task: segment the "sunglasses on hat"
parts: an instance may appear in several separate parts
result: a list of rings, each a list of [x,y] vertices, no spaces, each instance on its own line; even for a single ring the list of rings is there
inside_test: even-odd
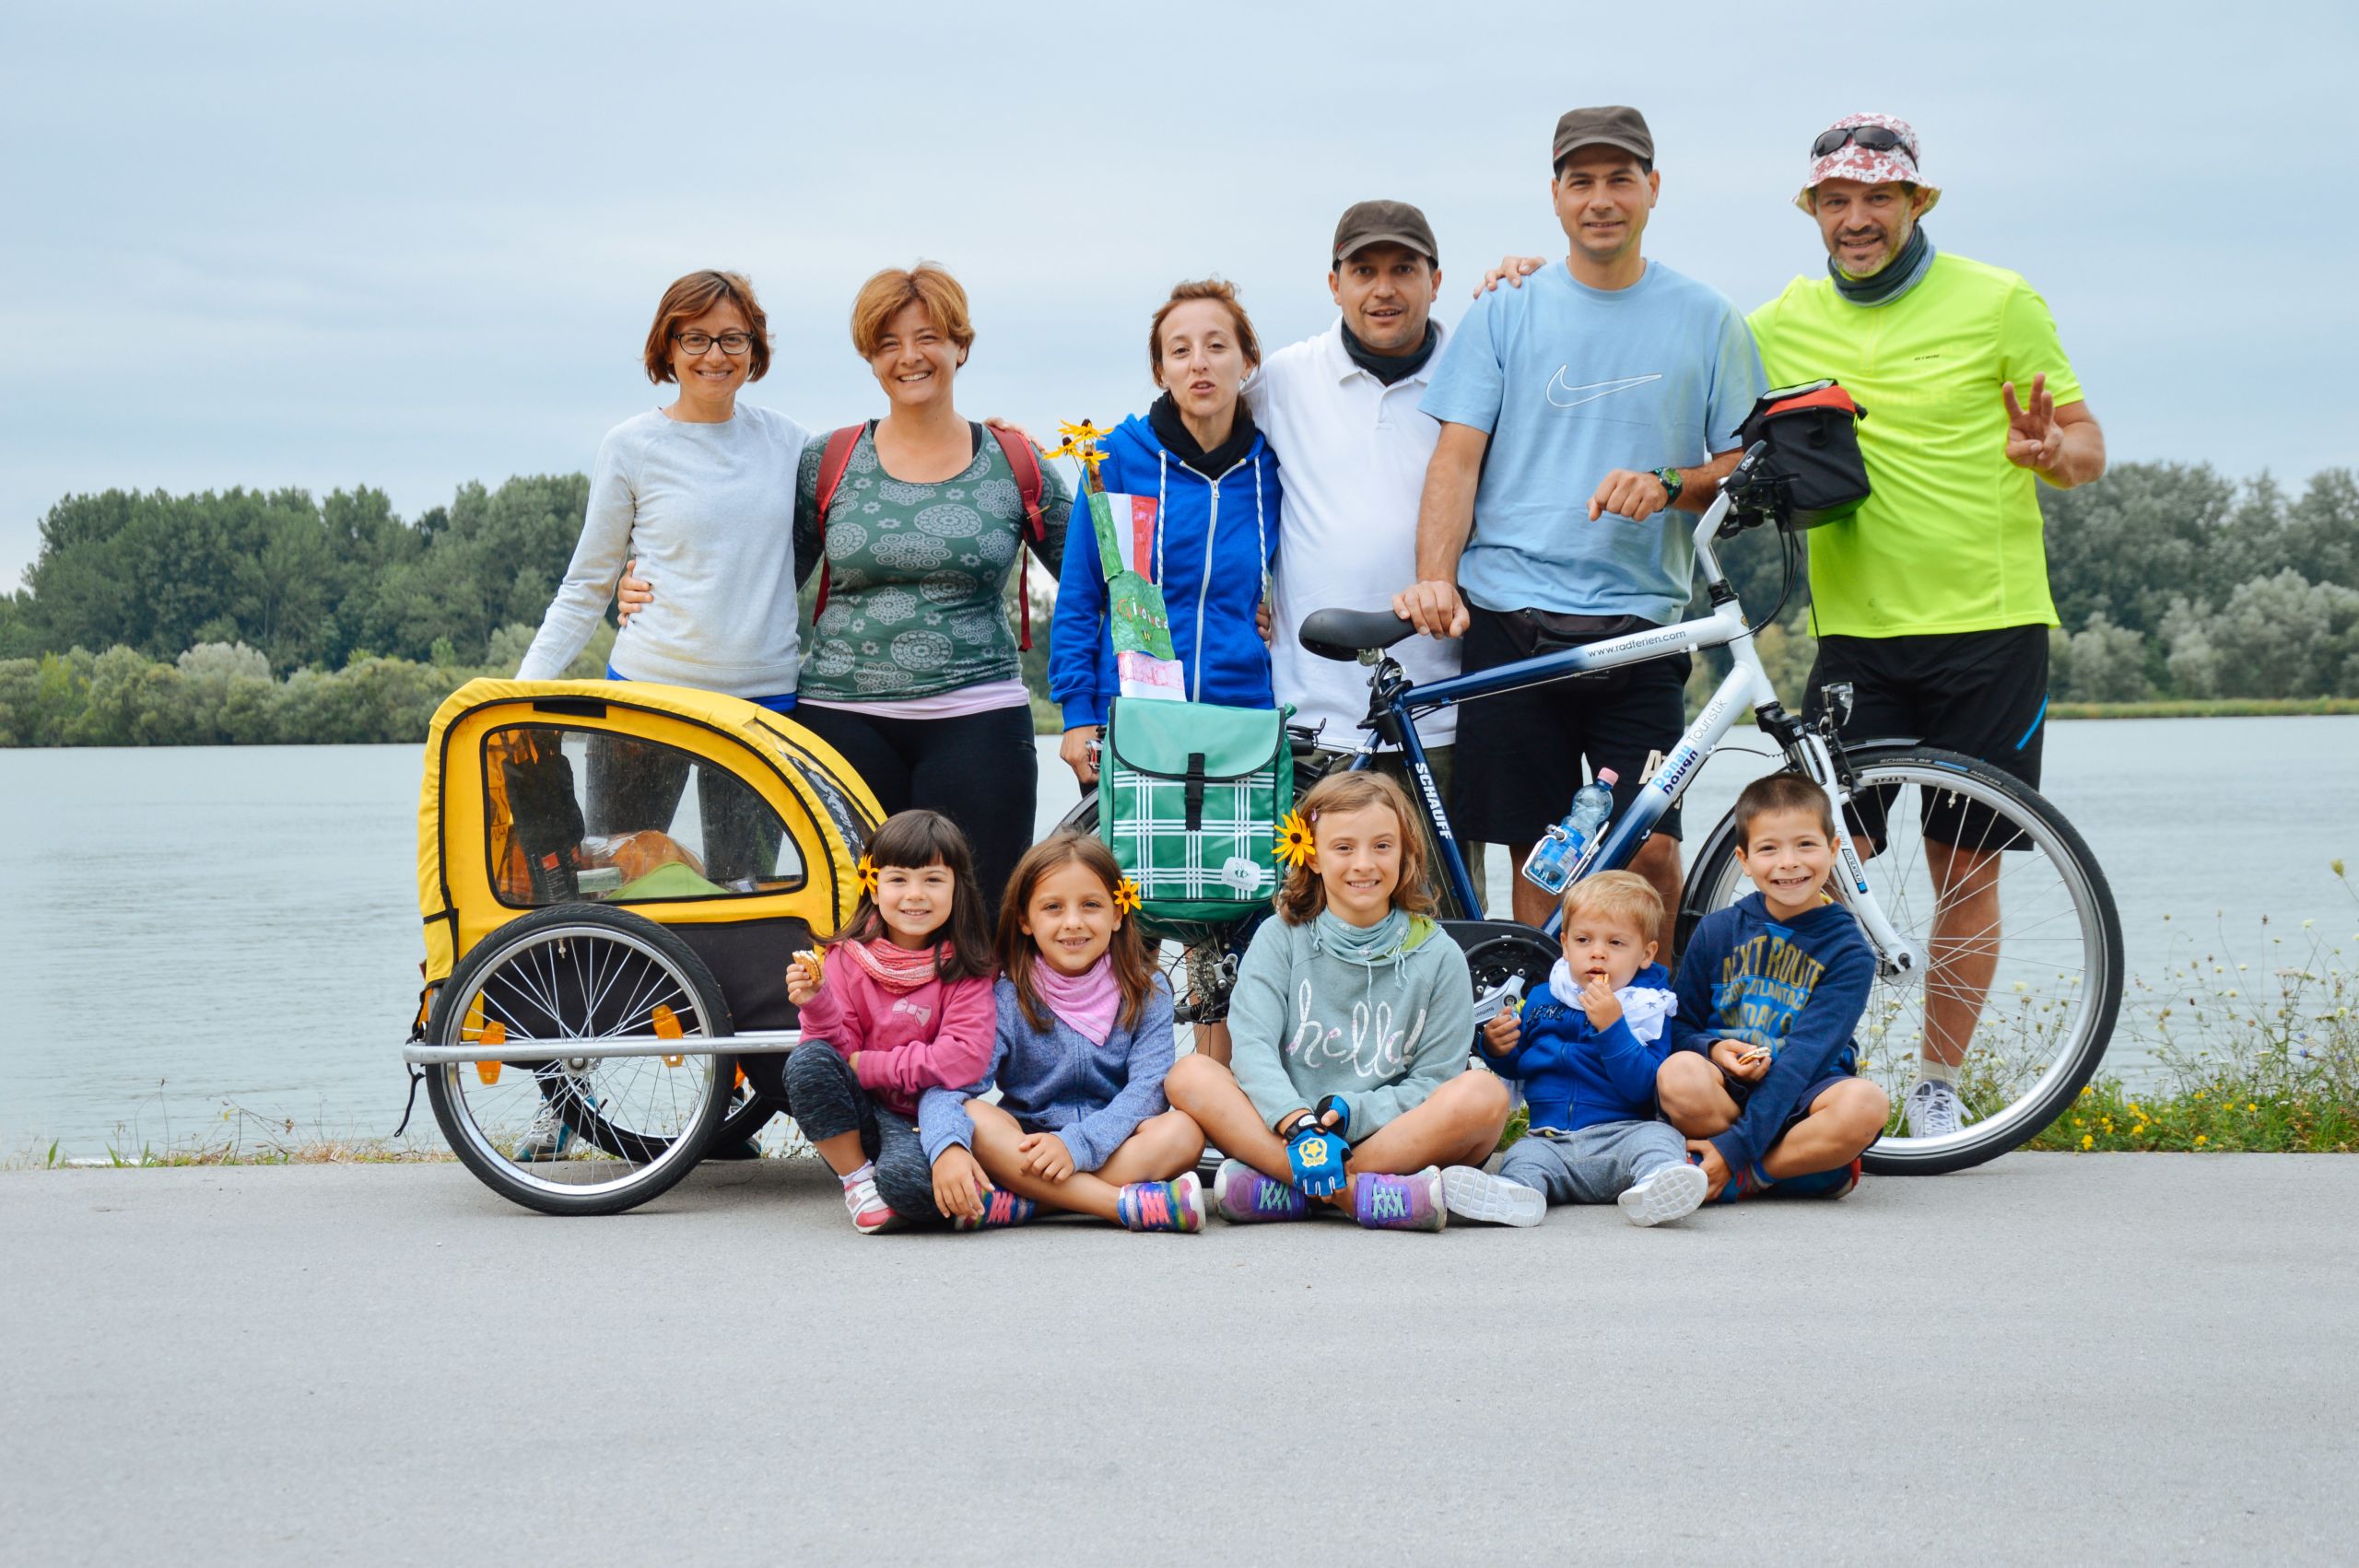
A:
[[[1848,143],[1872,151],[1899,150],[1913,165],[1917,160],[1913,140],[1887,127],[1871,124],[1833,128],[1822,134],[1813,144],[1811,155],[1815,159],[1830,156]]]

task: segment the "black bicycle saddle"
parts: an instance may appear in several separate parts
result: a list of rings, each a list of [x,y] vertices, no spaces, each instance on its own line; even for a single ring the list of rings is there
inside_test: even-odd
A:
[[[1357,659],[1363,651],[1385,649],[1414,634],[1414,624],[1387,611],[1359,612],[1326,608],[1309,614],[1300,627],[1297,639],[1303,648],[1320,657],[1346,662]]]

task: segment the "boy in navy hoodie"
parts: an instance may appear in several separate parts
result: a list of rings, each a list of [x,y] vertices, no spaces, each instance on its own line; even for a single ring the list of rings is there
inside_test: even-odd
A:
[[[1667,1025],[1678,1004],[1662,966],[1653,962],[1664,915],[1661,897],[1644,877],[1616,871],[1579,881],[1565,895],[1562,955],[1518,1015],[1504,1010],[1482,1030],[1494,1071],[1524,1082],[1531,1131],[1506,1153],[1496,1176],[1464,1164],[1444,1171],[1445,1200],[1452,1214],[1517,1226],[1538,1223],[1550,1203],[1617,1203],[1633,1224],[1649,1226],[1689,1214],[1704,1201],[1708,1182],[1675,1129],[1654,1117],[1656,1074],[1671,1051]]]
[[[1860,1155],[1884,1128],[1890,1101],[1879,1085],[1857,1076],[1856,1030],[1877,967],[1851,913],[1825,895],[1836,827],[1825,794],[1806,778],[1779,773],[1749,784],[1734,806],[1740,861],[1757,891],[1701,920],[1681,959],[1672,1052],[1656,1083],[1664,1118],[1686,1137],[1713,1197],[1726,1202],[1773,1188],[1787,1195],[1840,1197],[1857,1185]]]

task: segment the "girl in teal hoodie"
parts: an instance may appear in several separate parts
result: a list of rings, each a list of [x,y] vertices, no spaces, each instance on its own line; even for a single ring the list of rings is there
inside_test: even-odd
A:
[[[1199,1053],[1180,1059],[1166,1081],[1167,1094],[1228,1155],[1215,1182],[1215,1206],[1232,1223],[1303,1218],[1320,1199],[1371,1228],[1440,1231],[1446,1221],[1440,1165],[1480,1163],[1494,1150],[1509,1111],[1509,1094],[1496,1076],[1466,1071],[1474,1031],[1473,985],[1464,955],[1431,918],[1423,847],[1406,798],[1391,780],[1369,771],[1323,778],[1300,803],[1311,847],[1283,882],[1273,919],[1252,939],[1231,1000],[1232,1060],[1226,1068]]]

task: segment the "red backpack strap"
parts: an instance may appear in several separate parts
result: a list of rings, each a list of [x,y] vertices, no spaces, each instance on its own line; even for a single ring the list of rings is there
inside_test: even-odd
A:
[[[815,503],[820,548],[820,583],[815,604],[815,627],[817,614],[825,610],[830,594],[830,574],[825,553],[827,519],[832,499],[848,467],[854,448],[866,427],[864,424],[839,428],[830,434],[824,448],[818,473]]]
[[[1015,477],[1026,517],[1024,533],[1035,544],[1045,542],[1044,497],[1045,483],[1038,451],[1025,437],[1013,430],[986,426],[998,443]],[[1019,544],[1019,566],[1022,627],[1019,649],[1027,652],[1031,647],[1028,580],[1028,555]]]
[[[1026,513],[1026,533],[1033,543],[1045,542],[1044,500],[1044,478],[1038,451],[1027,439],[1014,430],[986,426],[999,444],[1015,474]]]

